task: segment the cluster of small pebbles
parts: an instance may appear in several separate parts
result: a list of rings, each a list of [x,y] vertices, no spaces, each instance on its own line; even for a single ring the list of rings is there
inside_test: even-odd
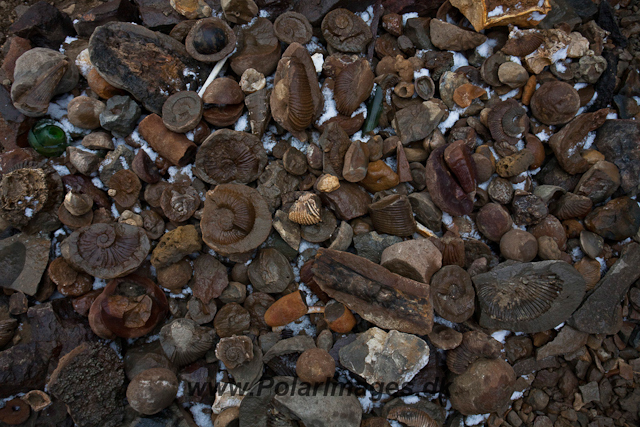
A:
[[[62,11],[42,0],[21,13],[1,51],[0,83],[0,425],[71,427],[197,426],[490,427],[626,427],[640,424],[640,193],[640,17],[637,4],[628,0],[512,0],[496,1],[328,0],[109,0],[98,5]]]

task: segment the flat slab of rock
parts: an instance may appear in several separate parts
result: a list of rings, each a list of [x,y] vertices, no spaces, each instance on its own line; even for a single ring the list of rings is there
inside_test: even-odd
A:
[[[555,339],[537,350],[536,357],[537,360],[541,360],[551,356],[557,356],[572,353],[577,350],[586,345],[588,334],[577,330],[565,324]]]
[[[374,327],[359,335],[355,341],[339,349],[340,363],[352,372],[362,377],[371,385],[395,383],[400,389],[413,378],[429,361],[429,347],[425,341],[413,335],[392,330],[388,333],[378,328]]]
[[[581,331],[591,334],[604,334],[611,335],[617,333],[622,325],[621,302],[630,287],[640,276],[640,245],[635,242],[626,246],[618,260],[596,286],[595,290],[587,298],[580,308],[575,313],[568,324]]]
[[[472,277],[480,307],[480,325],[487,328],[508,330],[518,332],[534,333],[551,329],[568,319],[580,304],[585,292],[585,281],[581,274],[572,266],[562,261],[548,261],[523,263],[509,262],[502,263],[491,271]]]
[[[0,241],[0,287],[16,290],[31,296],[37,292],[41,277],[47,265],[49,256],[50,243],[49,239],[38,237],[34,235],[18,234]]]
[[[321,289],[331,297],[339,301],[368,321],[384,329],[393,329],[403,332],[419,335],[425,335],[432,331],[433,323],[433,307],[430,297],[430,288],[428,284],[417,282],[392,273],[387,269],[364,258],[350,253],[328,249],[319,249],[313,267],[314,279]]]
[[[621,186],[625,193],[631,196],[638,194],[638,187],[640,184],[640,123],[634,120],[608,120],[596,131],[596,137],[594,141],[596,148],[604,155],[606,160],[615,164],[620,169],[621,182]]]
[[[178,91],[195,90],[203,83],[210,70],[208,66],[194,59],[188,54],[184,45],[171,37],[135,24],[116,22],[111,22],[96,29],[91,36],[89,44],[90,60],[101,76],[115,87],[128,91],[149,110],[157,114],[161,114],[163,104],[170,95]]]

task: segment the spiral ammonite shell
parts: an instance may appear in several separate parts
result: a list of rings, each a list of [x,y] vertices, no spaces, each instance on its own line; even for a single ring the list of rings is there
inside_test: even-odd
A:
[[[150,249],[150,242],[144,229],[132,225],[119,223],[115,224],[98,223],[79,229],[61,243],[62,256],[74,267],[98,278],[109,279],[123,276],[136,270],[149,253]]]
[[[256,248],[265,241],[271,231],[272,219],[265,199],[254,189],[245,185],[237,184],[226,184],[218,186],[207,193],[201,224],[203,239],[209,247],[222,254],[231,254],[248,252]]]

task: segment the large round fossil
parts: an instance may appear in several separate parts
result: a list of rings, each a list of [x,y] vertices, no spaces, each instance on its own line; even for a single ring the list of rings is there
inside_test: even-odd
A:
[[[585,292],[585,280],[575,268],[565,262],[553,260],[549,261],[513,264],[509,263],[501,264],[489,272],[473,277],[480,308],[480,325],[487,328],[508,330],[516,332],[534,333],[551,329],[568,319],[580,304]]]

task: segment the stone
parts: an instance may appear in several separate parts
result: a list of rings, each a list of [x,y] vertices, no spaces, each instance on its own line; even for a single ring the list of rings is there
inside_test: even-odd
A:
[[[86,136],[82,140],[82,145],[86,148],[94,150],[113,150],[115,147],[111,136],[107,133],[98,131],[99,132],[93,132]]]
[[[106,107],[104,103],[98,100],[85,96],[79,96],[70,101],[67,108],[68,112],[67,117],[72,124],[83,129],[88,129],[92,130],[100,127],[100,116]]]
[[[410,202],[417,221],[423,224],[433,231],[437,232],[441,230],[442,218],[442,211],[433,202],[431,196],[426,190],[422,192],[417,192],[413,193],[408,196]]]
[[[586,216],[584,222],[587,229],[607,239],[619,241],[636,235],[640,226],[640,207],[637,202],[629,197],[621,197],[609,201],[606,205],[597,207]]]
[[[32,48],[32,46],[29,40],[18,36],[14,36],[7,40],[7,41],[3,47],[4,59],[0,68],[0,81],[7,79],[13,82],[14,80],[14,76],[15,64],[18,58],[27,51]]]
[[[91,61],[102,77],[115,87],[128,91],[151,112],[161,114],[163,104],[172,93],[199,87],[210,70],[207,65],[195,60],[188,54],[184,45],[167,35],[152,31],[142,26],[127,23],[111,22],[97,28],[90,39],[89,50]]]
[[[77,425],[85,427],[114,427],[119,426],[124,417],[124,363],[112,348],[102,343],[83,343],[61,358],[48,383],[48,389],[54,397],[63,401],[66,405],[69,413]]]
[[[44,1],[39,1],[32,6],[13,23],[9,29],[10,32],[18,36],[26,38],[30,40],[33,46],[42,47],[58,50],[61,44],[65,41],[66,37],[75,35],[75,30],[69,16],[52,5]]]
[[[99,115],[99,121],[101,126],[105,129],[110,131],[114,135],[118,137],[126,137],[135,129],[137,121],[141,114],[141,108],[134,100],[127,96],[116,95],[107,100],[106,107]]]
[[[183,134],[171,131],[165,126],[161,117],[156,114],[150,114],[141,121],[138,127],[138,131],[140,135],[153,149],[170,163],[179,167],[183,167],[192,162],[196,154],[197,146]]]
[[[368,321],[381,328],[420,335],[429,334],[433,326],[433,306],[430,300],[430,288],[428,284],[420,283],[392,273],[383,267],[356,255],[330,249],[319,249],[312,267],[315,282],[331,297],[342,303]]]
[[[608,161],[602,160],[597,162],[588,170],[581,177],[574,190],[574,194],[582,195],[590,198],[594,204],[602,202],[609,198],[619,187],[621,183],[621,177],[617,165]]]
[[[558,335],[553,340],[537,350],[536,355],[536,360],[541,360],[547,357],[558,356],[574,352],[586,345],[588,334],[577,330],[567,325],[565,325],[560,331]]]
[[[412,142],[421,140],[429,136],[438,125],[444,116],[444,110],[439,104],[433,101],[426,101],[402,109],[397,112],[392,124],[397,133],[400,137],[403,145],[407,145]]]
[[[163,235],[151,255],[151,263],[154,267],[159,268],[166,267],[180,260],[190,254],[201,250],[202,244],[201,239],[194,225],[187,225],[178,227]]]
[[[260,250],[256,258],[249,264],[248,273],[251,284],[259,291],[269,293],[278,293],[283,292],[294,279],[294,274],[291,265],[285,256],[276,249],[270,248]]]
[[[346,251],[351,245],[353,237],[353,229],[350,224],[346,221],[342,221],[336,232],[331,237],[332,241],[329,248],[340,251]]]
[[[508,261],[499,265],[489,272],[474,276],[473,280],[479,302],[480,312],[479,322],[481,326],[493,329],[502,329],[519,332],[535,333],[551,329],[568,319],[580,304],[585,292],[585,281],[581,274],[570,265],[562,261],[549,261],[522,263]],[[508,298],[510,305],[500,305],[504,298]]]
[[[45,382],[48,369],[48,358],[36,342],[30,342],[28,343],[20,343],[0,352],[0,398],[6,398],[20,392],[25,392],[35,389],[44,387]],[[33,357],[37,354],[42,357]]]
[[[425,341],[418,337],[393,330],[386,332],[378,328],[374,327],[359,335],[355,341],[343,347],[339,351],[340,363],[350,371],[366,380],[370,385],[385,384],[395,384],[400,390],[429,362],[429,347]]]
[[[300,182],[300,178],[290,174],[285,170],[282,160],[277,160],[268,164],[258,179],[258,187],[255,189],[264,197],[268,204],[271,211],[273,212],[282,204],[281,196],[296,190]]]
[[[88,176],[92,173],[97,171],[100,163],[102,159],[95,153],[81,149],[81,148],[73,146],[67,148],[67,157],[72,166],[76,168],[81,173]]]
[[[347,182],[342,182],[339,188],[331,192],[321,192],[320,197],[324,205],[330,208],[335,214],[337,218],[344,221],[353,219],[368,214],[368,207],[371,203],[371,196],[361,187],[355,184]]]
[[[395,273],[413,280],[425,283],[430,283],[431,276],[442,267],[442,255],[430,240],[426,239],[416,239],[394,244],[387,248],[382,252],[381,259],[381,265],[391,271]]]
[[[226,267],[210,254],[202,254],[193,261],[193,276],[190,282],[190,286],[194,295],[204,304],[209,304],[214,298],[218,298],[229,283]]]
[[[401,183],[399,177],[382,159],[374,162],[369,163],[366,175],[364,179],[360,183],[366,190],[373,193],[390,189]]]
[[[600,402],[600,396],[598,384],[596,381],[593,381],[579,387],[582,397],[583,403],[596,402]]]
[[[436,19],[432,19],[430,23],[430,35],[431,41],[435,47],[442,50],[453,51],[463,51],[474,48],[484,43],[488,38],[482,34],[462,29],[456,25]]]
[[[407,20],[404,26],[404,35],[408,37],[417,49],[422,49],[426,50],[433,49],[433,45],[431,42],[429,35],[429,19],[424,17],[418,17],[416,18],[411,18]]]
[[[172,27],[186,19],[170,6],[170,2],[166,0],[133,0],[138,7],[140,16],[144,25],[145,26],[153,30],[165,30],[168,32]]]
[[[449,389],[452,407],[465,415],[481,414],[493,412],[500,412],[510,404],[510,398],[514,390],[516,377],[513,369],[506,361],[499,359],[480,359],[471,364],[464,374],[454,377]]]
[[[597,148],[605,157],[607,161],[613,163],[618,167],[620,175],[620,185],[624,192],[630,196],[638,194],[640,183],[640,124],[633,120],[607,120],[597,131],[594,143]]]
[[[383,251],[387,248],[395,244],[402,242],[402,238],[398,236],[383,234],[379,234],[374,231],[354,236],[353,241],[357,254],[377,264],[379,264],[381,260]]]
[[[617,333],[622,325],[622,318],[621,303],[629,288],[640,276],[640,244],[632,243],[625,247],[620,257],[596,286],[595,290],[588,296],[582,305],[573,315],[569,323],[573,327],[581,331],[591,334],[604,334],[611,335]]]
[[[131,22],[138,22],[138,11],[136,6],[129,0],[112,0],[99,5],[87,11],[74,20],[73,25],[79,37],[89,38],[95,29],[100,26],[112,21]]]
[[[108,153],[102,162],[99,171],[100,180],[104,183],[108,183],[113,175],[120,170],[131,167],[134,157],[133,151],[125,145],[118,145],[116,149]]]
[[[550,399],[548,395],[544,391],[540,389],[534,388],[529,392],[529,396],[527,397],[526,401],[534,410],[538,411],[542,411],[548,404]]]
[[[9,91],[4,86],[0,86],[0,145],[5,148],[5,152],[21,147],[26,147],[28,144],[27,140],[28,132],[35,123],[35,119],[28,117],[22,113],[13,105]]]
[[[301,234],[300,225],[289,220],[288,214],[281,210],[277,210],[274,215],[273,222],[273,226],[282,238],[289,246],[297,251],[299,248],[301,240]]]
[[[30,235],[22,233],[0,240],[0,271],[2,271],[2,275],[0,275],[0,287],[22,292],[27,295],[32,296],[36,294],[43,273],[48,263],[50,244],[50,240],[36,235]]]

